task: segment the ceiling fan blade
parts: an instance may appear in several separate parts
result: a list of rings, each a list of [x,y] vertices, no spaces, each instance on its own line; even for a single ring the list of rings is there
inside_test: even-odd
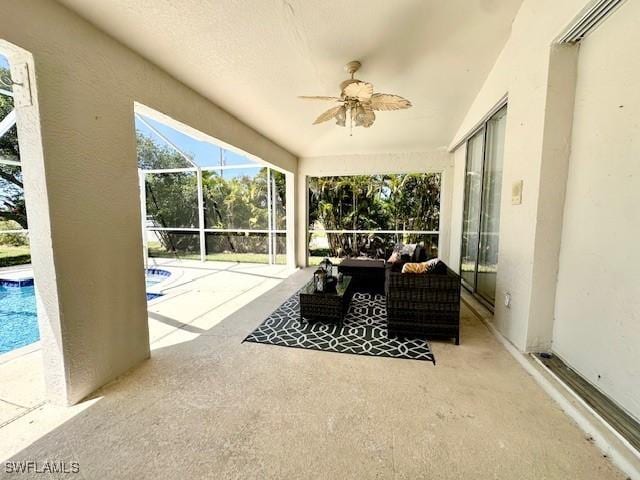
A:
[[[410,108],[412,105],[410,101],[397,95],[379,93],[371,95],[370,104],[372,109],[380,111],[389,111]]]
[[[373,93],[373,85],[367,82],[353,82],[348,85],[343,89],[342,93],[344,97],[356,98],[362,101],[368,101],[372,97]]]
[[[320,123],[325,122],[335,117],[336,117],[336,115],[343,106],[339,106],[333,107],[326,111],[321,114],[313,123],[315,125]]]
[[[299,99],[308,100],[312,100],[331,101],[338,101],[342,100],[338,97],[324,96],[298,96]]]

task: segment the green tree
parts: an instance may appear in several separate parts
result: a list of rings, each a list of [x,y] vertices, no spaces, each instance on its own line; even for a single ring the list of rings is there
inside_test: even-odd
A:
[[[311,230],[315,227],[328,230],[438,230],[439,216],[440,174],[421,173],[416,174],[328,177],[311,178],[309,190],[309,222]],[[416,243],[421,242],[431,249],[435,240],[418,234],[391,235],[387,234],[348,234],[326,233],[331,256],[353,256],[361,254],[374,255],[387,255],[396,242]]]
[[[14,165],[9,165],[0,163],[0,220],[7,222],[15,222],[22,228],[28,228],[21,167]],[[20,158],[16,125],[13,125],[0,139],[0,159],[14,161],[19,161]],[[12,96],[0,95],[0,120],[6,117],[14,108]],[[6,76],[10,73],[5,69],[0,67],[0,76]]]
[[[268,229],[267,180],[267,167],[260,167],[255,175],[248,172],[232,175],[233,170],[219,171],[202,171],[205,229],[253,229],[264,230]],[[175,172],[151,174],[146,174],[146,192],[147,220],[158,227],[171,228],[197,227],[199,223],[196,172]],[[244,253],[267,252],[267,234],[224,232],[206,234],[207,252],[225,252]],[[143,169],[158,169],[181,168],[190,166],[181,155],[168,147],[159,145],[149,138],[137,133],[138,166]],[[176,253],[199,251],[199,237],[196,233],[157,231],[157,235],[165,250]],[[272,171],[276,216],[276,228],[284,228],[286,187],[284,174]]]
[[[327,230],[375,230],[382,229],[388,223],[381,199],[382,176],[344,176],[342,177],[323,177],[313,178],[310,183],[310,210],[309,215],[310,225],[317,224]],[[373,241],[379,242],[376,234],[344,234],[328,232],[327,238],[332,256],[351,256],[363,253],[370,248],[369,244]]]
[[[165,145],[160,145],[150,138],[138,132],[136,134],[138,167],[141,169],[158,169],[181,168],[187,168],[192,166],[179,153]]]
[[[267,179],[267,167],[261,167],[256,175],[245,174],[237,175],[225,178],[215,171],[209,171],[203,172],[203,189],[205,208],[205,223],[208,228],[259,230],[268,230]],[[228,233],[222,234],[208,233],[207,238],[207,251],[215,252],[230,251],[238,253],[253,252],[267,253],[267,235],[262,233]]]
[[[196,174],[192,172],[147,174],[145,184],[147,219],[153,226],[167,228],[194,227],[198,226]],[[137,151],[138,167],[145,170],[154,169],[185,168],[191,166],[178,152],[165,146],[155,143],[152,139],[137,132]],[[165,250],[173,253],[198,251],[198,235],[194,234],[163,231],[155,231],[157,236]]]

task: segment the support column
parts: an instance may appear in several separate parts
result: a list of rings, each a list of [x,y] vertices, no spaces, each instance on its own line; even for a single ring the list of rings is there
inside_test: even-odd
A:
[[[308,222],[308,176],[298,173],[296,185],[297,190],[295,194],[297,210],[296,217],[296,262],[299,267],[307,267],[307,262],[308,240],[307,236]]]
[[[274,255],[272,239],[274,227],[273,225],[272,204],[271,174],[271,169],[267,167],[267,216],[268,224],[267,231],[268,229],[267,238],[268,260],[268,264],[270,265],[274,264]]]
[[[577,69],[578,45],[554,45],[550,52],[546,102],[538,192],[531,293],[526,341],[526,351],[545,351],[550,348],[552,339],[556,290],[568,168],[570,154]]]
[[[197,177],[197,184],[198,206],[199,230],[200,258],[202,262],[206,261],[206,235],[204,230],[205,228],[204,205],[203,190],[203,185],[202,170],[198,167],[196,171]]]
[[[143,254],[144,264],[145,268],[148,268],[148,246],[146,226],[146,176],[145,172],[139,169],[138,171],[139,177],[140,202],[141,214],[141,228],[142,234]]]
[[[31,103],[16,107],[16,112],[36,295],[47,399],[56,404],[70,405],[78,402],[98,388],[134,367],[150,355],[142,245],[139,181],[137,170],[132,101],[121,98],[116,101],[98,102],[91,82],[76,82],[71,78],[67,89],[60,90],[58,79],[47,74],[38,76],[37,85],[33,57],[15,46],[8,56],[11,65],[28,63]],[[8,45],[0,41],[3,51]]]
[[[297,174],[285,172],[286,184],[286,229],[287,233],[286,240],[286,247],[287,267],[294,268],[300,265],[296,260],[297,230],[297,218],[300,207],[297,203],[296,193],[297,189]]]

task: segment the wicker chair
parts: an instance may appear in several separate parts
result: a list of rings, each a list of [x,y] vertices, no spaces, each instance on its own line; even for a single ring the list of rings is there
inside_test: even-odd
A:
[[[387,268],[385,287],[388,324],[389,335],[410,336],[434,336],[454,338],[457,346],[460,342],[460,292],[461,284],[460,277],[447,266],[445,274],[404,274],[392,271],[392,268]]]

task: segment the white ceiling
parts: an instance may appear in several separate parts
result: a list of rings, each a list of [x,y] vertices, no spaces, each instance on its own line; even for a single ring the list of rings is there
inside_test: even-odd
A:
[[[521,0],[164,0],[59,0],[93,23],[257,130],[297,155],[304,156],[422,151],[447,146],[506,40]],[[372,129],[354,128],[353,134],[331,122],[313,126],[312,121],[329,105],[298,100],[296,95],[337,95],[339,82],[348,77],[343,69],[345,63],[356,58],[364,64],[356,77],[373,83],[376,91],[401,95],[412,101],[413,109],[380,113]]]

